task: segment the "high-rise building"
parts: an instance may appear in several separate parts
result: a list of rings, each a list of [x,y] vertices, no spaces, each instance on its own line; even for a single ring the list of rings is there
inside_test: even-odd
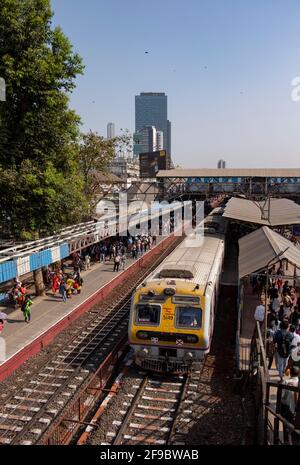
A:
[[[168,127],[167,134],[167,142],[168,152],[171,156],[171,121],[168,120],[167,123],[167,129]]]
[[[170,138],[168,135],[167,103],[167,94],[160,92],[143,92],[139,95],[135,96],[135,132],[137,133],[142,130],[146,126],[154,126],[157,131],[161,131],[163,134],[163,147],[170,155]]]
[[[147,125],[140,130],[134,134],[134,152],[137,156],[139,153],[150,152],[155,151],[157,146],[157,132],[155,127],[153,126]]]
[[[217,165],[218,169],[222,169],[226,168],[226,161],[221,159],[219,160]]]
[[[111,122],[110,121],[107,125],[107,139],[111,139],[115,137],[115,124]]]
[[[163,150],[163,132],[161,131],[157,131],[156,136],[156,147],[155,151],[159,151]]]

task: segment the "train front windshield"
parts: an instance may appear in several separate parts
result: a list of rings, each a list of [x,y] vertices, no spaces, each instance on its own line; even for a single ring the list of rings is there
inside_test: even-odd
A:
[[[201,328],[202,312],[200,308],[190,307],[176,307],[176,327],[181,328],[190,328],[197,329]]]
[[[136,307],[136,324],[143,324],[158,325],[160,320],[160,316],[161,308],[159,305],[151,304],[146,303],[148,304],[138,304]]]

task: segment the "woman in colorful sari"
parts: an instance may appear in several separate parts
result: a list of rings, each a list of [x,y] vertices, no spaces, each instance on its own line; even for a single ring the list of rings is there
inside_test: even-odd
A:
[[[54,296],[59,288],[59,280],[60,282],[58,275],[56,274],[54,274],[52,278],[52,292]]]

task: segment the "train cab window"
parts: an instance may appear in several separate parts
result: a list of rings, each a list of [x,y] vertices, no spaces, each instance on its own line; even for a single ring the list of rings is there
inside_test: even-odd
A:
[[[161,307],[158,305],[152,304],[146,303],[148,304],[138,304],[136,307],[136,324],[158,325],[160,320]]]
[[[202,316],[202,310],[199,308],[192,307],[188,307],[184,306],[186,307],[176,307],[176,327],[179,328],[191,328],[196,329],[201,328]]]

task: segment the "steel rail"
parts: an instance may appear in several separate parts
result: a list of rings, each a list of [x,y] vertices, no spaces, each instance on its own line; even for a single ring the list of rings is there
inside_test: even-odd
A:
[[[58,369],[63,366],[64,370],[64,373],[66,373],[68,368],[72,365],[78,356],[78,353],[66,366],[66,362],[61,362],[59,366],[57,365],[49,371],[48,376],[43,378],[43,382],[51,377],[53,373],[61,370]],[[41,385],[37,385],[35,389],[32,389],[29,395],[25,399],[18,403],[12,413],[20,408],[26,401],[30,401],[29,397],[35,392],[33,391],[38,391]],[[138,277],[138,279],[131,287],[128,291],[127,295],[131,293],[132,289],[140,282],[149,274],[149,267],[147,270],[143,272],[141,277]],[[175,243],[171,243],[163,252],[163,256],[169,253],[169,249],[175,247]],[[151,268],[155,267],[157,263],[163,259],[161,254],[155,261],[151,263]],[[113,304],[113,308],[114,308],[127,298],[125,296],[116,303]],[[93,319],[88,322],[88,326],[95,322],[99,317],[97,314]],[[98,325],[102,323],[103,325],[103,320],[108,317],[108,315],[103,318],[101,315]],[[95,335],[86,345],[87,348],[93,341],[97,335]],[[94,329],[92,329],[86,337],[87,339],[93,333]],[[69,383],[71,378],[74,376],[74,371],[72,374],[67,380]],[[50,363],[48,359],[43,365],[44,367]],[[76,333],[72,340],[74,340],[79,336]],[[64,359],[68,359],[68,355],[64,355]],[[11,434],[11,430],[7,431],[7,435]],[[86,359],[79,365],[82,366]],[[38,371],[42,370],[40,366],[37,370]],[[74,352],[74,348],[68,353]],[[37,413],[34,417],[36,422]],[[62,349],[58,349],[57,354]],[[15,393],[11,396],[13,397],[17,394]],[[91,357],[90,353],[87,357]],[[22,432],[16,436],[20,436]],[[6,436],[2,434],[2,438]],[[80,346],[81,342],[77,345]],[[58,394],[55,392],[55,396]],[[70,340],[69,344],[72,342]],[[48,400],[47,404],[50,402]],[[22,431],[25,429],[23,427]],[[60,376],[62,373],[60,372]],[[11,426],[13,426],[13,422]],[[50,357],[53,358],[53,356]]]
[[[130,407],[117,434],[113,442],[113,445],[120,445],[122,442],[123,435],[126,430],[134,412],[136,408],[136,406],[140,400],[144,392],[146,386],[148,382],[148,376],[146,376],[139,387],[133,399]]]

